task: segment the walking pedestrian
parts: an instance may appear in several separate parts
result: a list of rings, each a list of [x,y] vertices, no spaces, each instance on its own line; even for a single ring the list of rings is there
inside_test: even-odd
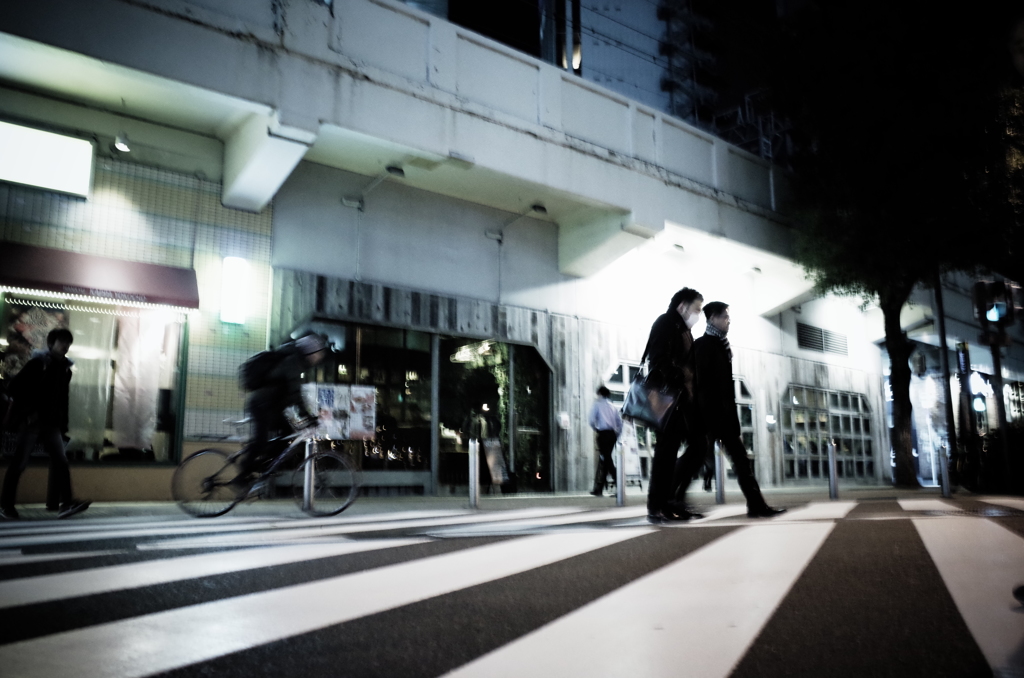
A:
[[[610,390],[603,385],[596,390],[598,398],[594,403],[589,414],[588,423],[596,432],[599,457],[593,490],[589,493],[595,496],[602,496],[606,485],[608,473],[616,479],[616,471],[612,455],[617,440],[622,428],[622,420],[617,408],[609,402]]]
[[[67,328],[59,328],[50,331],[47,337],[47,350],[36,353],[12,380],[7,393],[13,401],[12,419],[18,430],[15,455],[6,471],[0,496],[0,517],[7,519],[20,518],[15,506],[18,483],[38,442],[49,457],[48,502],[55,502],[59,518],[66,518],[86,510],[91,503],[73,498],[69,466],[65,451],[68,430],[69,386],[72,375],[72,361],[66,357],[74,338]]]
[[[753,472],[742,438],[735,399],[732,365],[732,352],[727,337],[731,321],[727,304],[716,301],[705,304],[704,311],[707,321],[706,333],[693,343],[694,391],[697,416],[692,418],[693,435],[702,435],[709,443],[714,440],[720,441],[730,459],[747,504],[748,517],[770,517],[782,513],[787,509],[771,508],[765,501]],[[682,481],[679,493],[680,501],[704,456],[682,463],[676,480]]]
[[[680,392],[677,405],[662,430],[658,432],[651,467],[648,491],[648,520],[654,524],[704,517],[684,505],[671,502],[679,448],[685,438],[689,442],[683,456],[691,478],[705,455],[705,446],[691,444],[688,422],[691,413],[693,388],[693,372],[690,356],[694,341],[691,330],[698,320],[703,301],[702,295],[694,289],[684,287],[672,297],[668,310],[657,319],[652,326],[646,350],[649,368],[649,381],[667,386]]]

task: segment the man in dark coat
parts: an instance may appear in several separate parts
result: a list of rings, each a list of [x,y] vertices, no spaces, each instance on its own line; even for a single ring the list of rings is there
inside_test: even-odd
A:
[[[307,370],[321,362],[326,355],[327,347],[323,339],[314,333],[277,347],[274,352],[276,360],[260,386],[249,394],[246,406],[247,413],[253,424],[253,437],[247,452],[239,462],[243,478],[259,470],[261,465],[272,460],[285,448],[273,444],[273,439],[291,432],[293,424],[288,421],[285,412],[291,406],[297,411],[294,427],[303,428],[315,425],[318,419],[306,409],[302,395],[303,375]]]
[[[694,419],[695,425],[702,426],[709,441],[719,440],[730,458],[741,489],[746,499],[748,517],[770,517],[786,511],[769,507],[765,502],[753,473],[742,439],[735,398],[732,365],[732,353],[727,337],[730,324],[728,305],[722,302],[710,302],[704,308],[707,324],[706,332],[693,344],[694,391],[697,415]],[[683,481],[682,492],[699,467],[700,460],[695,460],[692,468],[688,465],[680,469],[679,479]]]
[[[663,384],[680,392],[678,404],[662,430],[658,432],[651,466],[648,493],[648,520],[654,523],[703,517],[686,509],[684,504],[671,504],[671,499],[678,452],[682,441],[689,438],[687,422],[692,404],[693,375],[690,354],[694,341],[690,330],[698,319],[703,299],[699,292],[690,288],[683,288],[674,295],[667,311],[653,323],[645,353],[649,362],[649,382],[656,384]],[[688,468],[691,463],[702,464],[705,446],[689,444],[679,464]]]
[[[69,466],[65,451],[65,437],[68,430],[69,386],[72,375],[72,362],[66,356],[73,341],[73,334],[67,328],[59,328],[50,331],[47,337],[48,350],[34,355],[12,380],[7,394],[13,399],[12,419],[19,426],[15,456],[8,467],[0,494],[0,517],[16,520],[19,516],[14,506],[19,480],[37,443],[41,444],[49,459],[49,481],[48,501],[56,502],[59,518],[65,518],[85,510],[91,502],[73,499]]]

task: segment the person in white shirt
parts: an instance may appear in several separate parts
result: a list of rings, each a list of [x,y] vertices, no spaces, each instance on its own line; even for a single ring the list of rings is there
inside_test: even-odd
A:
[[[613,449],[622,428],[622,420],[618,410],[608,399],[610,392],[604,385],[597,389],[598,398],[592,407],[589,415],[588,424],[597,432],[597,444],[599,457],[595,479],[594,488],[590,494],[597,496],[602,496],[609,472],[615,478],[616,471],[612,456]]]

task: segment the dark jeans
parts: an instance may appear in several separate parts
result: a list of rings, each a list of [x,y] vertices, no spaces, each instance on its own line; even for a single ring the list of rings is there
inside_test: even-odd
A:
[[[56,424],[36,423],[23,425],[18,434],[15,455],[7,469],[0,494],[0,507],[14,507],[19,479],[28,464],[30,456],[37,442],[41,443],[44,450],[49,457],[49,469],[47,499],[47,505],[56,505],[70,503],[72,499],[70,472],[63,439],[60,429]]]
[[[253,421],[253,435],[245,454],[239,460],[240,471],[244,474],[260,471],[260,467],[270,462],[285,449],[285,445],[274,439],[291,432],[291,427],[283,413],[283,408],[275,403],[254,402],[249,404],[248,415]]]
[[[605,488],[609,472],[613,478],[616,478],[616,470],[612,455],[617,440],[618,434],[613,430],[597,430],[597,444],[599,456],[595,478],[593,492],[603,492]]]
[[[688,425],[687,416],[682,409],[677,409],[670,418],[664,429],[658,433],[651,465],[647,506],[650,513],[669,508],[677,487],[676,478],[681,468],[689,469],[690,479],[702,463],[707,447],[703,435],[695,434]],[[679,449],[684,439],[688,442],[687,448],[683,455],[677,459]]]
[[[680,457],[676,466],[674,495],[677,503],[681,506],[685,504],[685,493],[690,483],[699,470],[713,444],[715,438],[707,436],[702,430],[699,422],[693,420],[691,429],[693,440],[688,441],[687,453]],[[747,451],[738,434],[734,435],[727,435],[720,439],[721,444],[730,460],[748,507],[752,509],[763,508],[766,504],[752,471]],[[693,457],[688,457],[691,448],[695,451]]]

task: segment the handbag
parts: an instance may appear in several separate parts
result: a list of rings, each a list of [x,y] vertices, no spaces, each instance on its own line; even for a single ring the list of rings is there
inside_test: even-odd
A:
[[[649,373],[645,375],[641,369],[634,378],[621,408],[622,416],[643,422],[657,431],[662,431],[678,404],[682,389],[676,389],[663,384],[653,384]]]

